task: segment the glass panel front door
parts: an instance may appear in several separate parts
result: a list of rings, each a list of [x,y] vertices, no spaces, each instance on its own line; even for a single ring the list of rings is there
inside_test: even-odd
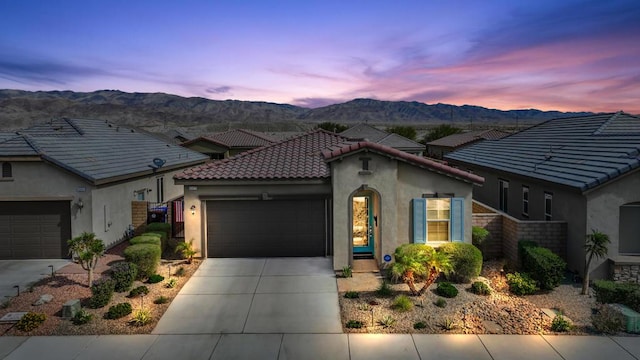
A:
[[[371,200],[369,196],[358,196],[353,197],[352,206],[352,225],[353,253],[373,253],[373,224],[372,217]]]

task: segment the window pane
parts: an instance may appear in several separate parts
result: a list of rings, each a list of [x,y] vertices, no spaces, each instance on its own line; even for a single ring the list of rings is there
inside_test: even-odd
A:
[[[428,221],[428,236],[427,241],[449,241],[449,221]]]
[[[450,216],[450,199],[427,199],[427,220],[449,220]]]

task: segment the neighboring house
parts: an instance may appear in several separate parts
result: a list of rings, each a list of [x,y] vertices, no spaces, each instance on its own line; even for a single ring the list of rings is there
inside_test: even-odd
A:
[[[427,143],[427,152],[429,157],[440,159],[445,155],[453,151],[470,145],[483,140],[495,140],[500,139],[510,134],[511,133],[493,129],[488,130],[471,131],[447,136]]]
[[[366,141],[383,145],[402,151],[413,154],[421,157],[426,149],[424,145],[402,136],[394,133],[389,133],[366,124],[358,124],[340,133],[341,136],[348,138],[352,140]]]
[[[608,251],[608,257],[614,264],[631,264],[640,265],[640,200],[640,118],[623,112],[550,120],[496,141],[484,141],[446,155],[444,159],[461,168],[467,169],[485,178],[485,185],[474,188],[474,199],[522,220],[552,221],[558,220],[567,222],[567,255],[568,265],[571,270],[583,273],[585,236],[594,229],[609,235],[611,242]],[[610,270],[606,259],[601,259],[592,265],[594,277],[606,277]]]
[[[235,129],[220,133],[216,133],[201,137],[196,138],[182,143],[183,147],[199,152],[208,156],[212,159],[222,159],[227,158],[248,150],[274,143],[276,141],[264,134],[244,129]]]
[[[0,165],[2,169],[0,181],[0,259],[51,258],[68,257],[66,241],[85,232],[93,232],[108,246],[120,241],[132,222],[132,200],[148,200],[154,202],[164,202],[182,196],[183,187],[174,185],[172,176],[187,167],[203,163],[208,159],[201,154],[161,141],[154,137],[100,120],[58,119],[10,134],[0,135]]]
[[[233,158],[212,162],[186,170],[175,176],[176,183],[185,186],[185,239],[192,239],[204,257],[333,256],[333,265],[336,270],[351,264],[354,256],[374,257],[381,266],[389,263],[396,246],[413,241],[435,245],[450,241],[471,241],[472,184],[482,184],[481,177],[420,157],[382,145],[369,142],[352,142],[342,136],[322,130],[316,130],[300,136],[243,153]]]

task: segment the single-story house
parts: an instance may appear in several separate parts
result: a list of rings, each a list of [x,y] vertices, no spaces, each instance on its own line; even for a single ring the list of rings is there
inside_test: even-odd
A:
[[[67,240],[84,232],[93,232],[109,246],[121,240],[132,224],[132,200],[143,200],[162,203],[182,196],[183,187],[174,185],[172,176],[188,167],[203,163],[209,159],[201,154],[160,140],[147,134],[101,120],[65,119],[52,120],[14,133],[4,133],[0,138],[0,259],[53,258],[67,257]]]
[[[243,129],[233,129],[228,131],[195,138],[182,143],[183,147],[199,152],[208,156],[212,159],[222,159],[231,157],[245,151],[259,147],[268,145],[277,141],[266,135],[261,133]]]
[[[483,140],[496,140],[504,137],[510,134],[510,133],[494,129],[487,130],[472,131],[449,135],[427,143],[427,153],[429,157],[440,159],[445,155],[453,151]]]
[[[337,270],[351,264],[355,256],[375,258],[380,266],[388,264],[397,245],[412,242],[427,243],[435,246],[450,241],[471,242],[472,185],[484,182],[479,176],[386,146],[366,141],[354,142],[340,135],[322,130],[316,130],[290,139],[242,153],[232,158],[212,162],[183,171],[174,177],[176,184],[184,185],[185,240],[192,239],[203,257],[333,256],[333,267]]]
[[[361,141],[366,141],[383,145],[419,156],[422,156],[425,150],[425,145],[419,143],[398,134],[386,132],[367,124],[358,124],[340,133],[341,136],[354,140]]]
[[[607,258],[596,261],[592,266],[594,278],[608,276],[610,271],[607,260],[614,264],[631,264],[640,265],[640,243],[638,235],[640,231],[640,118],[623,112],[555,119],[547,121],[501,139],[493,141],[484,141],[453,152],[445,156],[445,161],[485,178],[484,186],[474,188],[474,199],[518,219],[536,221],[550,221],[559,220],[567,222],[567,259],[569,268],[582,274],[585,256],[584,245],[586,236],[594,229],[607,234],[611,240]]]

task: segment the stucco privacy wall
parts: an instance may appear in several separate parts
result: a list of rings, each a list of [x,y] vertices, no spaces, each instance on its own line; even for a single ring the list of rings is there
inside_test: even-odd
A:
[[[144,189],[152,189],[145,194],[145,200],[155,202],[157,198],[157,178],[163,177],[164,197],[165,202],[182,196],[183,190],[182,186],[174,185],[173,176],[180,171],[174,171],[154,174],[140,178],[112,185],[108,185],[100,186],[92,192],[92,219],[93,227],[92,231],[108,246],[113,244],[121,240],[132,222],[132,207],[131,202],[137,199],[134,192]]]
[[[221,200],[260,199],[265,192],[269,197],[290,196],[308,196],[319,195],[329,197],[331,193],[330,184],[321,181],[281,182],[262,182],[258,181],[250,182],[236,182],[232,184],[222,181],[200,182],[196,185],[189,185],[187,180],[178,182],[183,185],[184,193],[185,241],[193,240],[194,249],[198,250],[200,256],[206,257],[207,246],[206,241],[206,212],[207,200]],[[191,214],[191,206],[195,206],[195,214]]]
[[[630,203],[640,201],[640,169],[631,173],[594,190],[586,193],[587,203],[587,222],[586,229],[595,229],[608,235],[611,242],[608,249],[608,256],[604,259],[592,260],[592,275],[594,278],[605,277],[609,275],[609,270],[606,262],[607,258],[615,259],[619,257],[620,206]],[[625,258],[628,266],[630,260],[637,258],[637,262],[640,266],[640,257],[632,257],[626,256]]]
[[[411,198],[422,197],[423,194],[448,193],[465,199],[465,241],[471,243],[471,221],[472,205],[471,201],[472,185],[468,183],[425,169],[410,165],[388,157],[369,152],[359,152],[331,162],[333,193],[334,269],[338,270],[350,264],[352,257],[352,247],[350,235],[350,220],[351,198],[356,192],[365,187],[376,192],[380,197],[378,229],[380,243],[376,243],[376,258],[382,263],[384,254],[392,255],[398,245],[411,242],[412,227]],[[368,162],[369,172],[363,172],[361,157],[371,158]]]

